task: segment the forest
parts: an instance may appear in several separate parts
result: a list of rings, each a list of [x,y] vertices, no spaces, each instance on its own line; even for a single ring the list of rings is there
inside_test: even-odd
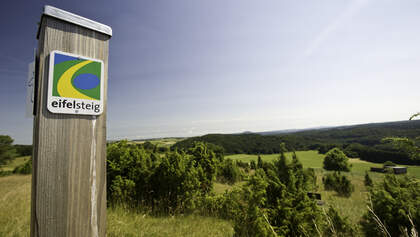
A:
[[[403,164],[420,165],[419,161],[410,159],[409,155],[384,140],[386,137],[404,137],[413,139],[420,134],[420,120],[412,120],[396,122],[367,124],[323,129],[306,130],[300,132],[284,133],[277,134],[275,132],[236,134],[210,134],[198,137],[193,137],[178,142],[171,148],[187,148],[192,146],[196,141],[211,143],[220,146],[224,149],[225,154],[270,154],[279,153],[279,149],[278,144],[285,143],[288,150],[316,150],[324,154],[332,148],[339,147],[350,157],[357,157],[363,160],[379,163],[390,161]]]

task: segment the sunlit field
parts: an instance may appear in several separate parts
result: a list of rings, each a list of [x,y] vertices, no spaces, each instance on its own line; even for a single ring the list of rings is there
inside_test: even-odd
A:
[[[108,208],[107,213],[107,236],[173,236],[177,237],[188,236],[214,236],[218,237],[233,236],[233,228],[231,222],[215,218],[196,216],[181,216],[173,217],[169,216],[161,217],[154,217],[117,207],[118,208]],[[8,175],[10,176],[0,177],[0,237],[25,236],[29,236],[30,232],[30,207],[31,185],[31,175]],[[30,157],[18,157],[2,170],[12,170],[17,166],[24,163]]]

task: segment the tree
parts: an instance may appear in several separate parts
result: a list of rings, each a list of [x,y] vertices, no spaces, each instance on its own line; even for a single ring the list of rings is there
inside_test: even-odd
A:
[[[383,139],[382,138],[382,142],[389,142],[392,144],[398,149],[406,153],[412,160],[416,160],[419,161],[420,159],[420,136],[413,139],[412,139],[405,137],[387,137]],[[413,115],[408,120],[412,120],[417,117],[420,117],[420,112]]]
[[[258,155],[257,164],[257,168],[263,168],[263,163],[262,159],[260,155]]]
[[[350,171],[350,167],[351,167],[348,162],[348,157],[338,148],[334,148],[327,152],[323,164],[323,168],[327,170],[344,171]]]
[[[10,136],[6,135],[0,135],[0,166],[6,165],[11,160],[16,156],[16,152],[13,146],[12,147],[13,140]]]

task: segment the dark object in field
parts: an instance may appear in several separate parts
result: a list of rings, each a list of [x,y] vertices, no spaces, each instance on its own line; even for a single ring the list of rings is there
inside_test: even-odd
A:
[[[370,170],[372,172],[377,172],[384,173],[385,171],[385,169],[383,168],[375,167],[371,167]]]
[[[370,170],[371,172],[375,172],[386,173],[388,169],[389,170],[392,170],[394,174],[405,174],[407,173],[407,169],[406,167],[392,166],[386,166],[383,168],[375,167],[371,167]]]
[[[308,192],[307,194],[309,198],[317,200],[321,200],[321,194],[319,193]]]
[[[406,174],[407,172],[407,168],[405,167],[393,167],[394,174]]]

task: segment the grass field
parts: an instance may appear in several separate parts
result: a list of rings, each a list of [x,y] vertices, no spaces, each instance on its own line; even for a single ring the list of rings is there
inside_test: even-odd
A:
[[[369,162],[358,159],[351,159],[349,160],[352,167],[351,172],[345,173],[351,180],[355,187],[354,193],[348,198],[337,196],[334,191],[325,191],[322,184],[322,176],[328,172],[322,169],[324,156],[315,151],[297,151],[296,153],[298,158],[305,168],[314,168],[317,175],[318,192],[320,192],[322,196],[322,200],[326,202],[327,205],[332,205],[338,208],[343,215],[348,216],[352,223],[357,223],[366,211],[367,201],[367,190],[364,185],[364,178],[365,172],[370,170],[370,167],[382,167],[382,165]],[[249,162],[252,160],[257,161],[258,155],[238,154],[236,155],[231,155],[224,157],[227,158]],[[409,175],[420,179],[420,166],[408,166],[408,175]],[[370,177],[372,178],[374,182],[378,182],[383,179],[384,174],[379,173],[369,172]],[[267,155],[261,155],[262,161],[273,161],[279,157],[279,154],[271,154]],[[285,154],[287,158],[291,159],[292,154],[290,152]]]
[[[168,148],[174,144],[184,139],[185,138],[163,138],[159,139],[154,139],[138,141],[131,141],[132,143],[139,144],[145,143],[147,141],[151,142],[151,143],[160,147],[166,147]]]
[[[214,218],[197,216],[158,217],[153,217],[120,208],[109,208],[107,211],[107,236],[172,236],[176,237],[187,236],[213,236],[218,237],[233,236],[233,228],[230,222]],[[4,177],[0,177],[0,237],[25,236],[29,236],[30,228],[30,201],[31,175],[12,175]]]
[[[12,176],[0,177],[0,236],[29,236],[30,222],[30,202],[31,176],[27,175],[23,176],[19,175],[10,175]]]
[[[209,236],[222,237],[233,236],[233,228],[231,223],[227,221],[214,218],[197,216],[158,217],[153,217],[120,208],[109,208],[107,211],[107,236],[172,236],[176,237],[187,236]],[[31,185],[31,175],[9,175],[11,176],[0,177],[0,237],[29,236],[30,228],[30,207]],[[17,166],[24,163],[30,157],[19,157],[2,169],[5,170],[12,170]]]

